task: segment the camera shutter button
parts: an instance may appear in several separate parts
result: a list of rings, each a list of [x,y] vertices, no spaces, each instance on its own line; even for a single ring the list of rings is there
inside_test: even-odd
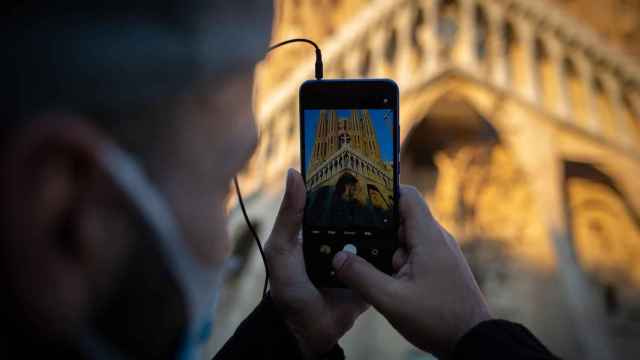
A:
[[[342,250],[348,252],[349,252],[355,255],[356,253],[357,255],[357,249],[355,245],[351,244],[346,244],[343,248]]]

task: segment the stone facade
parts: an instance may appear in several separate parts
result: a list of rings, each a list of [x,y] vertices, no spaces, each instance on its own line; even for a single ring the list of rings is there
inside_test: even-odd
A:
[[[495,315],[524,323],[555,351],[566,358],[634,359],[640,356],[640,196],[640,69],[631,43],[630,49],[588,17],[577,19],[569,14],[582,14],[563,1],[487,0],[430,0],[303,1],[277,0],[273,42],[295,36],[308,36],[318,40],[323,50],[326,77],[391,77],[400,85],[401,182],[413,184],[422,192],[440,221],[455,235],[466,254]],[[260,145],[239,180],[248,198],[249,212],[266,238],[278,207],[287,167],[299,168],[298,91],[300,84],[313,76],[313,50],[301,45],[270,56],[256,69],[256,118],[261,130]],[[429,358],[409,345],[374,311],[366,312],[342,342],[351,359],[408,359]],[[256,251],[246,251],[237,257],[246,263],[243,272],[230,278],[221,304],[220,329],[210,347],[216,349],[258,301],[263,271]],[[231,211],[231,232],[241,243],[249,241],[239,212]],[[587,6],[611,2],[581,1]],[[637,14],[626,21],[639,22]]]

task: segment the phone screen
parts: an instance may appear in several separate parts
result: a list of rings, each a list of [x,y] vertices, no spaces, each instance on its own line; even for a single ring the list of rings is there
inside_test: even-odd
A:
[[[305,109],[303,113],[305,155],[303,164],[307,193],[305,216],[305,225],[312,234],[323,234],[327,236],[357,236],[360,241],[366,241],[366,238],[378,238],[380,233],[393,228],[394,224],[394,116],[393,109],[376,108],[374,109]]]
[[[319,287],[344,287],[334,276],[331,260],[336,253],[343,250],[357,254],[385,273],[391,274],[393,254],[398,246],[397,232],[398,228],[399,154],[398,87],[391,79],[345,79],[336,80],[307,81],[300,88],[301,150],[301,168],[306,188],[306,201],[303,224],[303,248],[307,273],[314,284]]]

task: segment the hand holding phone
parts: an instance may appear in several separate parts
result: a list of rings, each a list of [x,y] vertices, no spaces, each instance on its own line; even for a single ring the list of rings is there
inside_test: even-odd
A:
[[[440,358],[449,357],[459,339],[468,331],[480,322],[491,318],[488,307],[465,258],[456,241],[434,218],[419,192],[414,187],[402,186],[400,200],[400,212],[403,222],[400,241],[401,245],[393,258],[393,266],[396,273],[393,277],[381,272],[359,257],[348,253],[339,253],[334,260],[337,278],[358,293],[384,316],[401,335],[418,348],[436,355]]]
[[[362,299],[360,295],[349,289],[319,289],[312,284],[306,274],[300,232],[305,201],[305,187],[301,175],[291,168],[287,175],[286,190],[272,231],[264,249],[266,258],[270,271],[270,295],[283,318],[290,331],[294,335],[305,358],[317,358],[329,352],[338,341],[353,325],[356,318],[369,307]]]
[[[392,80],[361,79],[357,80],[325,80],[304,82],[300,90],[301,148],[302,170],[307,192],[303,226],[303,245],[307,272],[312,282],[319,287],[342,287],[331,267],[331,260],[336,253],[342,250],[357,254],[385,273],[392,273],[391,260],[397,245],[398,211],[397,201],[398,191],[399,157],[398,87]]]

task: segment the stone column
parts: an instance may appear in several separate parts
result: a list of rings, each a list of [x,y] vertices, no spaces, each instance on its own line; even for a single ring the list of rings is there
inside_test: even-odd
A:
[[[371,51],[370,64],[370,75],[376,77],[383,76],[386,68],[385,53],[385,47],[389,37],[389,30],[385,27],[381,27],[376,29],[370,39],[370,47]]]
[[[564,59],[564,48],[560,40],[550,33],[542,34],[542,38],[546,46],[547,51],[554,70],[554,77],[559,90],[558,92],[559,96],[555,101],[555,113],[561,118],[569,122],[571,121],[571,110],[567,82],[565,75],[565,71],[563,63]]]
[[[630,104],[631,117],[634,124],[630,124],[633,126],[631,127],[635,126],[638,128],[634,131],[637,135],[635,138],[639,140],[635,143],[635,148],[640,150],[640,92],[630,91],[628,95],[628,99]]]
[[[454,52],[454,60],[465,69],[473,72],[477,70],[478,61],[475,50],[476,30],[477,30],[475,22],[474,5],[473,0],[460,0],[459,19],[459,27],[456,44]]]
[[[438,11],[440,4],[440,0],[422,0],[421,5],[424,10],[425,19],[427,24],[426,33],[426,44],[425,51],[427,59],[427,74],[433,74],[440,68],[440,51],[441,45],[439,40],[438,31],[439,24]]]
[[[600,297],[594,296],[595,292],[578,263],[572,248],[572,236],[567,214],[564,184],[563,161],[562,155],[556,146],[556,141],[552,130],[529,119],[530,111],[514,102],[507,102],[495,118],[502,123],[510,123],[514,126],[506,129],[500,134],[512,151],[514,159],[528,177],[533,197],[532,204],[537,207],[536,211],[545,227],[549,243],[545,250],[553,253],[555,269],[566,303],[563,307],[570,317],[571,323],[568,327],[575,331],[576,339],[583,350],[585,359],[612,359],[604,311]],[[535,152],[530,151],[535,148]]]
[[[412,76],[413,69],[411,69],[411,64],[412,54],[414,50],[411,43],[411,25],[416,14],[408,4],[405,4],[397,13],[395,17],[396,39],[396,47],[395,62],[393,70],[395,76],[399,82],[404,83],[409,80]]]
[[[345,53],[344,68],[347,75],[352,76],[360,76],[359,72],[361,68],[362,63],[364,59],[363,55],[366,50],[366,45],[364,46],[361,44],[354,44],[355,46],[350,50]]]
[[[613,139],[620,139],[623,145],[627,147],[631,145],[631,136],[632,129],[630,125],[625,122],[625,118],[623,114],[623,110],[622,93],[619,81],[617,79],[613,74],[607,72],[601,75],[601,78],[607,95],[610,99],[613,114],[614,128]]]
[[[423,0],[416,5],[422,10],[423,20],[420,28],[415,30],[417,31],[416,38],[418,43],[421,48],[420,58],[417,59],[417,67],[416,71],[422,72],[427,70],[429,65],[429,58],[433,55],[429,52],[431,47],[430,28],[430,17],[431,15],[427,12],[429,11],[425,3],[430,0]]]
[[[591,63],[584,53],[578,52],[574,58],[577,70],[580,74],[582,85],[585,90],[585,100],[587,108],[585,112],[586,118],[586,125],[588,130],[593,133],[598,133],[600,130],[600,121],[597,109],[595,105],[595,100],[593,84],[593,68]]]
[[[522,71],[524,75],[523,78],[524,84],[515,84],[522,96],[532,102],[537,103],[540,98],[538,94],[538,83],[535,68],[536,65],[534,47],[535,49],[535,33],[534,25],[529,20],[519,16],[514,23],[515,30],[517,34],[518,41],[520,42],[519,46],[523,52],[522,64],[520,64],[521,68],[514,71]]]
[[[488,22],[488,58],[491,65],[491,81],[499,87],[506,87],[508,82],[507,71],[508,71],[506,59],[506,48],[505,39],[503,35],[504,15],[502,6],[493,2],[488,2],[486,6]]]

